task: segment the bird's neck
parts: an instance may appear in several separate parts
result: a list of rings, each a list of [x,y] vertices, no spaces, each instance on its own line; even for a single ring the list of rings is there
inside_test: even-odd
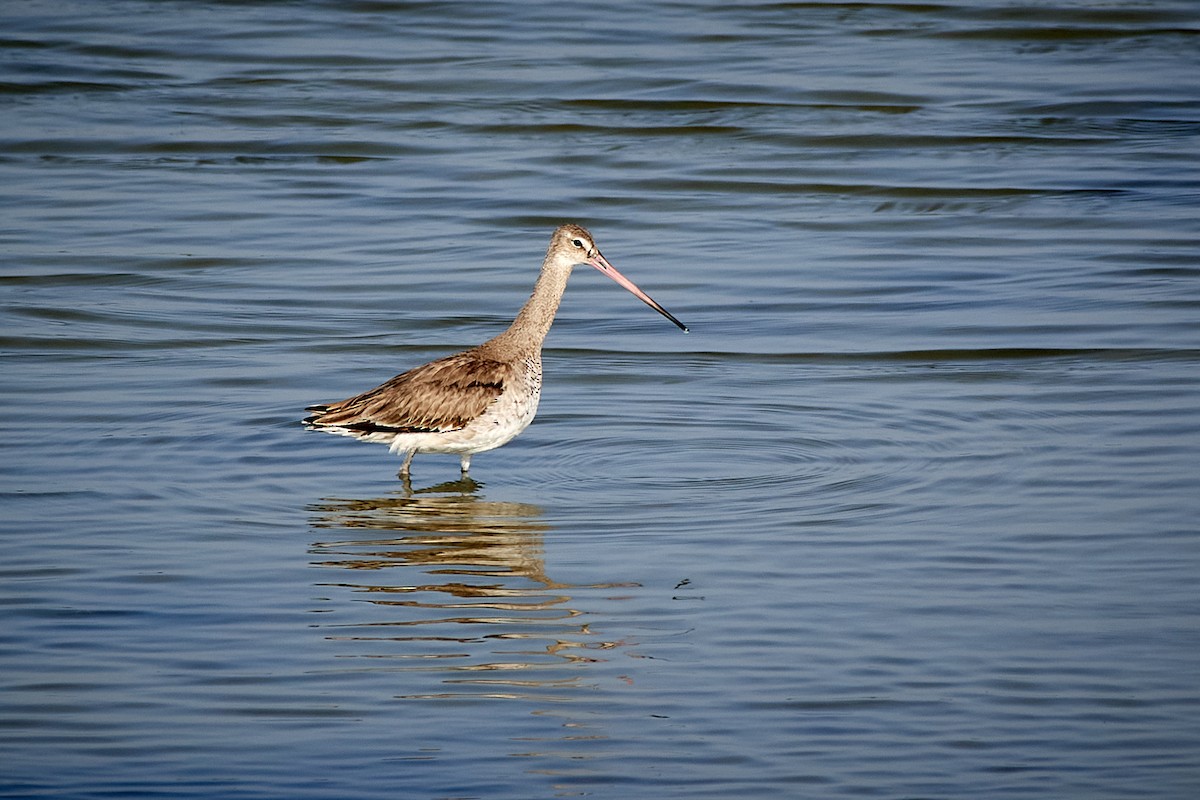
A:
[[[552,325],[570,274],[570,270],[557,269],[544,265],[536,282],[532,293],[508,329],[493,340],[498,345],[519,350],[539,350]]]

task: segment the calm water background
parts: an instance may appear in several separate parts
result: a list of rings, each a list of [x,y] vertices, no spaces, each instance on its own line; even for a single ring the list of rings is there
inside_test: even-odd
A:
[[[1200,788],[1200,18],[1194,2],[713,3],[9,2],[0,10],[0,532],[0,795],[5,797],[672,798],[1192,798]],[[342,397],[501,330],[528,293],[553,225],[567,219],[589,225],[609,258],[693,328],[687,337],[590,269],[577,271],[548,344],[541,416],[517,442],[474,459],[472,484],[458,483],[455,457],[419,456],[407,491],[387,450],[300,429],[303,405]]]

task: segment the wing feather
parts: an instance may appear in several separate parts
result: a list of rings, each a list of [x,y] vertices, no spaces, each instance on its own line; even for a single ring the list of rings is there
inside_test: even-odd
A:
[[[307,410],[314,413],[303,421],[313,427],[338,427],[361,432],[443,432],[461,429],[481,414],[499,397],[511,375],[510,364],[483,357],[473,349],[434,361],[401,374],[371,390],[339,402],[311,406]]]

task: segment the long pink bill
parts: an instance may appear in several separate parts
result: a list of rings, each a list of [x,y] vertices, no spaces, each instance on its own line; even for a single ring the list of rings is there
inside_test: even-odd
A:
[[[599,252],[588,259],[587,263],[609,277],[680,328],[686,334],[690,330],[675,317],[611,265]]]

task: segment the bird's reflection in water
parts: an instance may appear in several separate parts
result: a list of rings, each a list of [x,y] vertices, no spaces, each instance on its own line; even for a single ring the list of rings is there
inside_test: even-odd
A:
[[[480,496],[481,484],[466,479],[415,491],[408,486],[391,496],[369,499],[327,499],[310,507],[313,528],[343,531],[345,535],[324,538],[311,546],[317,567],[347,571],[337,579],[319,584],[332,592],[323,624],[327,639],[343,649],[341,656],[358,660],[359,668],[396,670],[411,674],[399,696],[409,698],[478,696],[521,697],[534,694],[546,701],[548,693],[582,687],[587,676],[579,668],[604,657],[603,650],[627,646],[623,641],[600,641],[583,621],[574,596],[617,588],[620,584],[574,586],[555,581],[546,574],[542,536],[548,528],[537,505],[489,501]]]

